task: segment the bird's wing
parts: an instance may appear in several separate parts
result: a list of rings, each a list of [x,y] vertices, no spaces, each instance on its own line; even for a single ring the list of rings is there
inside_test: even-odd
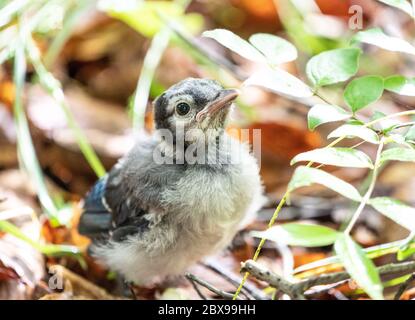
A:
[[[91,237],[95,237],[100,235],[110,230],[112,217],[110,209],[105,204],[105,200],[104,196],[107,180],[107,176],[97,181],[97,182],[90,191],[84,199],[83,212],[81,216],[80,221],[78,228],[79,232],[84,235]]]
[[[119,168],[114,168],[108,175],[100,179],[93,187],[84,199],[83,211],[78,228],[80,233],[89,237],[94,238],[105,236],[110,236],[113,241],[122,241],[126,236],[144,231],[148,226],[148,222],[144,217],[146,212],[138,207],[135,200],[133,209],[128,198],[130,194],[123,183],[115,184],[111,183],[112,180],[118,177],[121,173]]]

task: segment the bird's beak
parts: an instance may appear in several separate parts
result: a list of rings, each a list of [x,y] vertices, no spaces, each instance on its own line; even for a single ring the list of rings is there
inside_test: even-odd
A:
[[[220,95],[217,99],[210,103],[202,110],[196,115],[196,121],[201,122],[206,116],[211,115],[222,109],[226,107],[229,107],[231,104],[237,97],[240,93],[241,92],[237,89],[226,89],[222,90]]]

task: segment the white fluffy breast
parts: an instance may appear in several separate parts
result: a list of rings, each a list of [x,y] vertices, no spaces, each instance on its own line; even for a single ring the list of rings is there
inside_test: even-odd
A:
[[[210,255],[227,246],[240,228],[242,223],[252,217],[264,203],[263,190],[259,174],[259,170],[255,159],[242,144],[237,143],[235,147],[240,149],[237,161],[233,164],[227,165],[226,170],[212,170],[207,167],[194,167],[187,170],[175,185],[164,190],[162,194],[162,206],[165,210],[163,218],[141,237],[131,238],[125,243],[113,243],[104,249],[97,248],[97,256],[112,268],[122,273],[128,280],[141,284],[155,280],[159,277],[163,277],[182,273],[185,269],[205,256]]]

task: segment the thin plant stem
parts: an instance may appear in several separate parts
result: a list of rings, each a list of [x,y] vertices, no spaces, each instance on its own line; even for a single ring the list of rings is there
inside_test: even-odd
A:
[[[380,165],[380,160],[382,151],[384,146],[384,143],[383,138],[380,143],[377,151],[376,158],[373,171],[368,189],[359,205],[352,217],[349,223],[345,229],[344,232],[348,234],[349,234],[358,219],[364,208],[370,199],[376,183],[378,172]]]
[[[170,40],[170,31],[166,28],[164,28],[155,35],[143,61],[142,68],[134,96],[133,109],[133,127],[138,130],[144,128],[144,119],[152,81],[154,77],[155,71],[160,62],[162,56]]]
[[[35,186],[39,200],[48,217],[54,225],[59,224],[58,211],[47,190],[45,182],[43,178],[42,171],[36,155],[29,129],[28,123],[23,106],[23,94],[26,72],[26,61],[24,53],[24,40],[25,32],[19,25],[19,35],[17,40],[17,44],[15,52],[14,63],[13,77],[15,88],[14,115],[17,131],[17,142],[19,158],[22,165],[30,177]]]
[[[371,259],[373,259],[387,255],[397,253],[404,244],[408,242],[406,240],[401,240],[397,241],[365,248],[363,250],[367,256]],[[332,256],[327,258],[316,261],[297,267],[294,271],[295,274],[305,273],[310,270],[323,267],[329,265],[339,264],[341,262],[337,256]],[[415,243],[413,243],[408,245],[408,248],[415,248]]]
[[[43,60],[46,68],[51,67],[54,62],[59,54],[66,41],[69,37],[75,24],[79,21],[79,17],[88,9],[94,5],[96,1],[82,0],[80,1],[76,1],[74,7],[69,10],[67,15],[64,20],[62,28],[53,40],[46,53]]]
[[[415,125],[415,121],[412,122],[404,123],[397,125],[393,127],[393,130],[399,129],[407,127],[410,127]]]
[[[277,219],[280,211],[285,204],[289,195],[289,193],[288,188],[287,190],[283,196],[274,212],[272,217],[267,227],[268,229],[272,227]],[[237,299],[243,287],[249,276],[249,271],[246,271],[239,286],[234,294],[233,299],[233,301]],[[265,243],[267,239],[265,238],[261,238],[260,243],[259,243],[257,248],[252,259],[255,262],[258,258],[263,246]],[[327,148],[335,146],[337,144],[343,140],[347,136],[343,136],[338,138],[328,145],[325,147]],[[311,167],[313,164],[313,162],[309,162],[306,167]]]
[[[81,254],[80,250],[76,246],[66,245],[43,244],[34,240],[26,235],[17,227],[13,224],[9,222],[4,220],[0,220],[0,230],[9,234],[29,244],[37,250],[42,253],[49,256],[64,256],[62,255],[71,256],[76,256]]]
[[[0,26],[2,26],[6,24],[10,21],[10,17],[14,15],[31,1],[27,0],[14,0],[12,1],[11,1],[3,7],[1,8],[0,13]]]
[[[364,126],[367,127],[371,126],[379,122],[392,118],[403,116],[413,115],[415,114],[415,110],[409,110],[389,115],[376,119],[365,124]],[[287,198],[289,194],[288,190],[287,190],[280,201],[268,225],[268,229],[269,228],[274,225],[275,222],[278,217],[279,213],[286,202]],[[237,299],[244,285],[248,278],[250,273],[246,271],[238,288],[234,294],[233,301]],[[255,252],[252,260],[255,261],[257,260],[264,244],[265,244],[266,240],[265,238],[262,238]],[[343,136],[338,138],[331,143],[327,147],[332,147],[336,145],[347,137]],[[306,167],[311,167],[313,164],[313,162],[309,162]]]
[[[134,129],[139,130],[144,128],[144,121],[147,104],[149,98],[151,85],[155,72],[170,41],[171,35],[169,28],[165,26],[156,34],[152,40],[149,48],[143,61],[142,67],[135,91],[132,110],[133,110],[132,119]],[[181,6],[184,12],[192,0],[176,0],[175,2]]]
[[[397,117],[404,116],[415,115],[415,110],[408,110],[406,111],[400,112],[388,115],[381,118],[376,119],[369,122],[364,125],[365,127],[369,127],[379,122],[389,119]]]
[[[28,52],[30,61],[34,67],[40,83],[43,88],[55,99],[65,114],[67,122],[73,133],[76,139],[80,149],[89,164],[99,178],[105,175],[106,171],[102,163],[95,152],[73,115],[65,99],[64,94],[59,82],[45,67],[41,61],[39,52],[31,38],[28,42]]]
[[[324,102],[327,104],[331,105],[335,105],[332,103],[325,97],[319,92],[318,93],[318,89],[314,89],[310,88],[313,92],[315,96],[319,98]]]

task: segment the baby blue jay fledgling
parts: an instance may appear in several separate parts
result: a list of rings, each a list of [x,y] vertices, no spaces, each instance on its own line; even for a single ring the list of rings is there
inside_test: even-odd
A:
[[[224,128],[231,104],[238,94],[237,90],[224,88],[214,80],[189,78],[173,86],[156,99],[154,105],[155,133],[140,139],[132,149],[103,179],[99,180],[84,200],[84,209],[79,226],[80,233],[95,239],[90,249],[93,256],[111,269],[120,273],[128,281],[143,285],[160,280],[168,276],[181,274],[188,267],[202,258],[226,247],[241,227],[244,219],[255,213],[264,203],[263,190],[256,160],[249,152],[248,146],[229,137]]]

